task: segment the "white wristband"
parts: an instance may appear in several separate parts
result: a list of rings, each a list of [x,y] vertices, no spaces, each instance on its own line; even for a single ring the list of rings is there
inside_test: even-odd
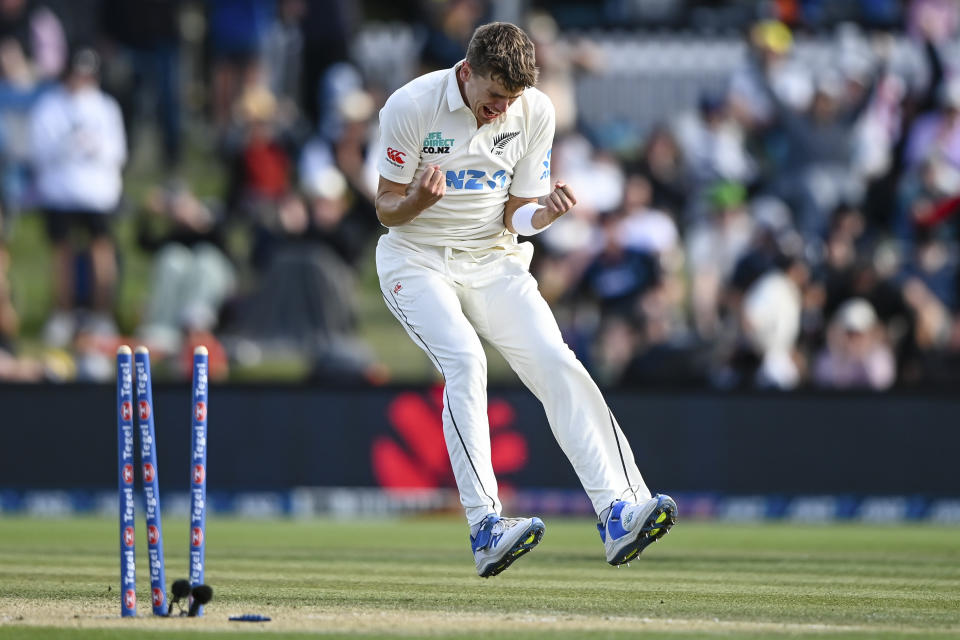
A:
[[[531,236],[540,233],[551,225],[538,229],[533,226],[532,219],[535,212],[544,206],[533,202],[522,205],[516,209],[512,218],[512,225],[517,234],[525,236]]]

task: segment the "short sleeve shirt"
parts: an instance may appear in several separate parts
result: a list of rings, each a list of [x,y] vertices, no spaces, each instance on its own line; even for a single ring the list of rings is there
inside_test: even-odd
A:
[[[554,108],[546,95],[534,88],[527,88],[499,119],[479,127],[475,117],[462,98],[456,77],[457,65],[450,69],[433,72],[415,79],[392,94],[380,112],[380,136],[378,150],[378,172],[388,180],[405,185],[418,180],[427,165],[438,165],[445,176],[446,195],[410,222],[390,228],[390,232],[416,243],[467,249],[482,249],[515,242],[515,237],[503,225],[504,205],[510,195],[533,198],[545,195],[550,191],[550,156],[555,126]]]

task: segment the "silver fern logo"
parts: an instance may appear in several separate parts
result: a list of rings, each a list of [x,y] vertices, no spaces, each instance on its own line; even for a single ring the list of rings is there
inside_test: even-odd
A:
[[[502,156],[507,145],[511,141],[521,133],[518,131],[514,131],[512,132],[507,132],[499,134],[494,137],[494,143],[491,148],[491,153],[497,156]]]

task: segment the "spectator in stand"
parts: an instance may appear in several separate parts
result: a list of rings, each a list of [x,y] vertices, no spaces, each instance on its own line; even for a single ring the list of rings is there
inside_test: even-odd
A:
[[[43,3],[29,0],[0,0],[0,41],[9,40],[15,41],[31,64],[33,74],[40,80],[55,80],[64,70],[68,55],[68,46],[62,23],[56,14]]]
[[[488,8],[485,0],[443,0],[427,4],[427,29],[421,57],[421,65],[425,73],[438,69],[451,67],[461,60],[467,44],[474,31],[484,20]]]
[[[624,244],[631,249],[648,252],[664,259],[670,259],[670,255],[679,249],[679,232],[676,224],[670,214],[652,207],[652,188],[648,179],[642,174],[632,174],[627,177],[624,192],[622,208],[624,216],[621,223]]]
[[[99,57],[91,49],[80,49],[72,57],[68,73],[62,85],[44,95],[32,112],[30,127],[32,156],[39,202],[45,213],[48,234],[53,245],[54,261],[53,273],[56,308],[46,327],[45,337],[50,344],[61,346],[68,344],[73,333],[78,294],[84,288],[77,262],[87,259],[91,275],[89,301],[98,325],[105,332],[115,332],[112,315],[117,273],[117,258],[110,230],[113,215],[119,204],[123,186],[122,169],[126,159],[126,141],[120,110],[115,100],[100,90],[98,83]],[[80,235],[79,255],[74,250]]]
[[[960,20],[960,8],[953,2],[942,0],[912,0],[909,4],[907,15],[907,31],[915,37],[919,35],[925,36],[929,35],[938,41],[943,41],[956,36]]]
[[[776,108],[771,99],[771,90],[775,98],[797,111],[805,110],[812,99],[813,87],[808,71],[791,57],[793,38],[791,31],[785,24],[771,19],[754,24],[749,31],[749,54],[746,64],[732,75],[728,90],[732,108],[736,118],[750,131],[766,128],[774,121]]]
[[[960,79],[951,81],[944,86],[940,99],[939,109],[928,113],[917,118],[910,130],[905,153],[906,167],[913,168],[934,158],[945,163],[955,171],[960,171]]]
[[[13,305],[10,284],[7,275],[10,262],[10,257],[4,242],[3,211],[0,207],[0,381],[32,382],[42,380],[44,372],[42,365],[32,359],[18,357],[17,352],[16,340],[19,328],[19,317]]]
[[[859,209],[851,207],[841,207],[834,211],[829,230],[825,239],[824,256],[817,268],[816,279],[818,286],[822,286],[827,300],[826,314],[832,315],[843,301],[853,296],[852,283],[859,264],[863,263],[863,258],[872,249],[868,244],[866,220]]]
[[[0,205],[11,218],[22,209],[31,207],[29,128],[30,112],[42,93],[49,88],[49,84],[38,77],[16,38],[0,39]]]
[[[29,113],[38,98],[63,71],[67,55],[67,46],[62,24],[56,14],[44,4],[22,0],[1,0],[0,5],[0,205],[6,209],[8,216],[13,216],[23,208],[29,208],[34,205],[30,188]]]
[[[325,116],[324,109],[327,105],[318,99],[322,80],[332,66],[349,60],[352,40],[358,29],[359,23],[359,3],[348,0],[308,0],[305,13],[300,24],[303,32],[302,88],[300,92],[302,102],[301,107],[307,118],[309,125],[316,127],[322,123]]]
[[[599,251],[587,266],[573,294],[591,300],[598,306],[602,320],[612,315],[629,318],[636,314],[641,297],[652,288],[659,286],[661,277],[657,255],[626,247],[623,241],[622,220],[620,213],[610,213],[600,217],[599,223],[603,243]]]
[[[211,107],[213,124],[217,132],[224,132],[231,120],[231,111],[237,98],[262,81],[262,54],[268,30],[273,19],[273,3],[260,0],[210,0],[206,3],[208,14],[209,36],[212,60],[211,65]]]
[[[750,184],[756,179],[758,170],[755,162],[746,148],[744,130],[732,116],[732,112],[725,98],[707,94],[700,97],[698,109],[682,115],[673,128],[697,196],[710,185],[722,180]],[[687,217],[694,220],[703,219],[705,205],[700,196],[693,204],[693,215]]]
[[[921,370],[922,378],[914,383],[924,385],[951,388],[956,388],[957,381],[960,377],[960,313],[954,315],[948,341],[941,350],[934,350],[927,353]]]
[[[602,67],[601,57],[596,48],[590,45],[586,38],[561,41],[556,21],[547,12],[535,12],[529,18],[529,34],[535,46],[536,60],[539,72],[538,79],[538,88],[549,97],[555,106],[556,114],[556,137],[562,137],[575,131],[578,118],[575,80],[579,71],[599,71]]]
[[[372,94],[364,89],[363,79],[359,71],[350,63],[338,63],[329,68],[322,82],[321,96],[323,119],[313,135],[304,146],[299,162],[300,175],[303,180],[333,164],[344,174],[354,192],[370,202],[374,201],[378,177],[375,160],[369,149],[377,137],[377,124],[375,118],[375,100]]]
[[[673,336],[684,333],[688,326],[684,304],[687,298],[687,280],[684,271],[684,253],[678,228],[673,218],[665,212],[651,208],[652,190],[648,178],[638,173],[627,177],[622,206],[623,214],[620,231],[624,246],[635,251],[651,255],[655,260],[661,276],[656,307],[670,328]]]
[[[360,89],[348,89],[337,101],[335,125],[326,127],[326,137],[321,131],[303,147],[299,163],[299,175],[309,207],[313,207],[314,223],[313,237],[329,244],[347,264],[355,266],[370,241],[381,230],[373,207],[378,176],[373,155],[367,152],[369,145],[376,140],[376,126],[371,120],[374,114],[374,103],[370,94]],[[324,213],[338,210],[330,207],[331,202],[323,198],[313,198],[311,194],[323,194],[327,190],[316,188],[338,172],[347,180],[349,208],[340,215],[331,216]]]
[[[792,226],[789,211],[782,202],[768,197],[756,197],[750,203],[751,217],[754,221],[752,237],[749,244],[741,253],[722,293],[722,312],[730,319],[724,323],[726,330],[713,341],[719,363],[713,377],[714,383],[721,387],[790,389],[799,386],[802,374],[797,346],[802,320],[803,292],[810,272],[801,257],[802,242]]]
[[[748,212],[745,199],[746,191],[741,184],[725,182],[717,184],[710,190],[709,199],[713,212],[708,220],[691,228],[686,239],[691,282],[691,305],[694,329],[702,339],[713,339],[722,331],[722,320],[723,294],[732,275],[738,260],[747,248],[754,233],[754,223]]]
[[[862,201],[866,186],[862,179],[853,169],[855,132],[854,125],[868,104],[873,91],[864,91],[856,104],[848,104],[843,101],[843,79],[833,70],[823,70],[819,78],[809,108],[800,113],[782,101],[768,82],[761,85],[774,109],[777,125],[781,128],[788,150],[781,164],[777,166],[777,177],[772,185],[775,193],[789,203],[794,211],[796,226],[808,238],[820,238],[826,230],[830,212],[840,204]]]
[[[626,360],[615,383],[620,386],[647,388],[654,386],[684,387],[689,385],[706,386],[712,365],[709,345],[698,340],[688,332],[678,331],[678,326],[674,319],[675,311],[661,289],[653,290],[645,296],[642,305],[642,314],[634,319],[635,327],[631,339],[634,348],[628,351],[629,343],[624,344],[615,356],[617,361]]]
[[[179,352],[185,331],[212,331],[216,326],[221,306],[236,287],[236,270],[224,250],[224,219],[220,212],[200,200],[185,183],[174,182],[163,188],[153,188],[147,196],[143,211],[138,219],[138,242],[141,248],[153,255],[153,270],[147,308],[138,333],[159,357]]]
[[[813,368],[813,381],[818,386],[836,389],[864,389],[883,390],[889,388],[895,382],[896,368],[893,354],[885,340],[883,329],[872,306],[863,298],[851,298],[840,307],[832,320],[828,331],[826,348],[818,355]]]
[[[653,189],[651,203],[653,207],[679,217],[686,216],[687,210],[688,193],[690,186],[681,149],[674,135],[667,127],[657,126],[649,135],[641,151],[641,155],[638,161],[627,169],[631,173],[642,173],[649,181]]]
[[[912,320],[911,333],[903,338],[907,347],[898,353],[899,359],[900,380],[905,384],[917,384],[925,379],[924,366],[932,359],[932,354],[950,348],[953,330],[953,317],[957,310],[958,294],[958,258],[955,242],[948,242],[939,236],[936,229],[921,229],[917,235],[917,241],[902,268],[898,278],[903,299]]]
[[[279,210],[287,205],[296,206],[296,161],[299,144],[294,131],[282,120],[273,94],[263,86],[257,85],[247,89],[235,105],[235,118],[224,140],[224,152],[229,171],[226,201],[228,215],[237,216],[252,223],[254,238],[252,261],[257,270],[264,268],[269,261],[273,234],[270,228],[277,220]]]
[[[897,223],[896,232],[903,237],[909,236],[911,222],[907,224],[904,203],[910,199],[898,195],[898,191],[904,189],[908,191],[916,189],[916,176],[904,178],[904,174],[915,172],[915,167],[909,167],[906,150],[914,123],[920,118],[935,111],[941,106],[946,95],[946,62],[941,52],[942,42],[942,25],[935,14],[923,13],[924,19],[915,25],[918,37],[913,45],[923,49],[927,77],[925,85],[917,86],[913,73],[902,69],[896,72],[894,84],[899,80],[905,85],[898,105],[890,105],[892,96],[885,95],[885,82],[881,80],[877,97],[865,120],[867,131],[861,131],[861,135],[869,134],[870,117],[877,124],[877,113],[879,109],[881,129],[871,142],[875,145],[878,139],[890,141],[889,168],[871,182],[863,206],[871,222],[881,227],[893,226]],[[892,74],[894,68],[891,46],[880,46],[881,60]],[[893,201],[899,201],[897,206],[890,206]]]
[[[277,209],[277,217],[270,229],[272,250],[258,287],[246,300],[239,301],[235,320],[226,330],[240,346],[240,352],[298,353],[307,355],[313,364],[311,377],[320,381],[355,382],[374,382],[382,380],[382,370],[368,350],[357,338],[357,312],[354,288],[356,275],[342,255],[354,250],[351,230],[344,225],[360,216],[351,210],[347,181],[335,168],[329,167],[318,174],[311,175],[303,186],[305,201],[298,198],[288,200]]]
[[[280,110],[294,114],[300,113],[302,85],[304,46],[304,37],[302,23],[308,10],[306,0],[277,0],[276,14],[267,31],[263,49],[263,64],[265,85],[277,98]]]
[[[802,373],[798,365],[796,346],[800,334],[802,303],[802,289],[808,278],[808,269],[801,259],[788,258],[777,268],[769,270],[751,285],[747,290],[742,303],[742,329],[747,342],[759,358],[759,365],[753,377],[752,384],[760,388],[771,388],[783,390],[793,389],[800,384]]]
[[[105,86],[119,101],[123,112],[125,125],[132,145],[137,129],[137,125],[144,120],[143,111],[147,104],[155,105],[157,119],[161,126],[164,167],[171,171],[178,166],[182,155],[181,135],[182,85],[180,58],[181,35],[179,22],[182,0],[142,0],[136,3],[125,0],[103,0],[101,6],[101,22],[106,42],[104,47]]]

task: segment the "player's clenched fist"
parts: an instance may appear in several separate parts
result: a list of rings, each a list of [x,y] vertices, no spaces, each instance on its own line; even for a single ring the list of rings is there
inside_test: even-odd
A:
[[[444,174],[438,165],[428,165],[425,169],[409,194],[409,197],[414,205],[421,210],[425,209],[431,206],[441,199],[445,193],[445,179]]]
[[[577,202],[570,187],[562,182],[558,181],[555,185],[554,190],[549,194],[540,200],[548,219],[548,225],[570,210]]]

